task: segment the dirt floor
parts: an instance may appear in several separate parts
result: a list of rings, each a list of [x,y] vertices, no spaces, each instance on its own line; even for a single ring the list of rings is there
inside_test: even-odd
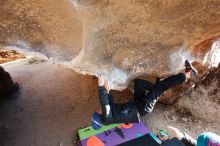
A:
[[[93,77],[87,76],[83,76],[70,70],[51,63],[31,64],[31,65],[27,62],[19,62],[15,64],[6,65],[5,69],[10,72],[13,77],[20,85],[20,90],[18,94],[14,95],[11,100],[6,100],[1,102],[0,111],[1,116],[0,120],[1,134],[0,132],[1,141],[0,145],[7,146],[46,146],[59,145],[62,143],[65,145],[74,145],[74,141],[76,134],[76,130],[89,124],[91,114],[98,106],[97,98],[97,92],[96,81]]]
[[[97,78],[87,75],[82,75],[60,65],[54,64],[50,62],[32,61],[23,60],[3,65],[6,70],[10,72],[15,81],[19,82],[20,86],[20,91],[7,100],[2,100],[0,103],[0,146],[59,146],[61,145],[66,146],[79,145],[79,141],[77,139],[77,129],[90,125],[91,113],[99,108],[97,88]],[[219,134],[220,128],[218,124],[208,122],[201,119],[194,118],[187,112],[184,113],[176,110],[175,106],[168,106],[160,104],[157,104],[153,113],[147,116],[143,119],[155,132],[157,128],[163,128],[167,125],[171,125],[189,133],[194,136],[195,136],[204,131],[212,131]],[[116,100],[123,102],[132,98],[132,94],[127,90],[121,93],[116,91],[114,96],[118,97]],[[122,98],[122,96],[129,96],[129,98]]]

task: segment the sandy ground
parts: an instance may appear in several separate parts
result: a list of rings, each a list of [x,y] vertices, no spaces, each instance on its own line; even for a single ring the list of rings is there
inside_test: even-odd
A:
[[[0,101],[0,146],[58,146],[62,144],[65,146],[79,145],[79,141],[77,140],[77,130],[90,124],[91,113],[99,108],[99,105],[97,89],[97,78],[87,75],[82,75],[62,66],[48,62],[37,62],[30,64],[27,60],[21,61],[4,65],[5,69],[10,72],[15,81],[19,82],[20,86],[20,91],[12,96],[9,100]],[[153,113],[147,116],[143,119],[155,132],[157,128],[163,128],[167,125],[171,125],[189,133],[194,136],[195,136],[204,131],[212,131],[219,134],[220,128],[218,124],[214,123],[209,123],[201,119],[197,119],[193,117],[186,112],[185,113],[177,111],[175,106],[168,106],[160,104],[157,104]],[[116,92],[114,93],[117,97],[116,101],[124,102],[125,101],[132,98],[132,93],[127,90],[123,92]]]
[[[16,95],[14,95],[14,99],[1,102],[0,111],[0,117],[1,134],[0,132],[1,141],[0,145],[7,146],[57,146],[61,143],[65,145],[73,145],[74,142],[75,132],[78,128],[83,127],[89,124],[91,114],[98,106],[97,98],[96,81],[96,80],[89,76],[83,76],[74,72],[71,70],[49,63],[34,64],[30,65],[25,62],[12,64],[6,66],[5,69],[10,72],[15,80],[20,83],[20,92]]]

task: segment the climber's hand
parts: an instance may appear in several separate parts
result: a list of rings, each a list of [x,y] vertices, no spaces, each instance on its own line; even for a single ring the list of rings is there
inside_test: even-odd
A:
[[[105,82],[105,80],[103,76],[101,75],[99,75],[98,78],[98,85],[100,86],[104,86]]]
[[[105,87],[108,93],[109,93],[110,89],[111,90],[109,82],[106,80],[105,81]]]

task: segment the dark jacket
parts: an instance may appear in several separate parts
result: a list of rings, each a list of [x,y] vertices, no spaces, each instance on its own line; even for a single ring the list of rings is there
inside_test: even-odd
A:
[[[105,88],[106,87],[99,87],[99,96],[101,105],[103,110],[105,110],[105,105],[110,105],[111,111],[111,116],[113,117],[106,117],[103,113],[103,122],[104,124],[119,123],[132,123],[139,122],[138,114],[137,109],[137,108],[134,102],[130,102],[119,104],[121,103],[115,103],[113,102],[113,98],[111,94],[108,94]]]

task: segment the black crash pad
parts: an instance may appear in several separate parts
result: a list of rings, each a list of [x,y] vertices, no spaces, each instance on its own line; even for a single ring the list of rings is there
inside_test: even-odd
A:
[[[130,141],[124,143],[122,144],[117,145],[119,146],[160,146],[160,144],[159,144],[148,134],[145,135]]]

